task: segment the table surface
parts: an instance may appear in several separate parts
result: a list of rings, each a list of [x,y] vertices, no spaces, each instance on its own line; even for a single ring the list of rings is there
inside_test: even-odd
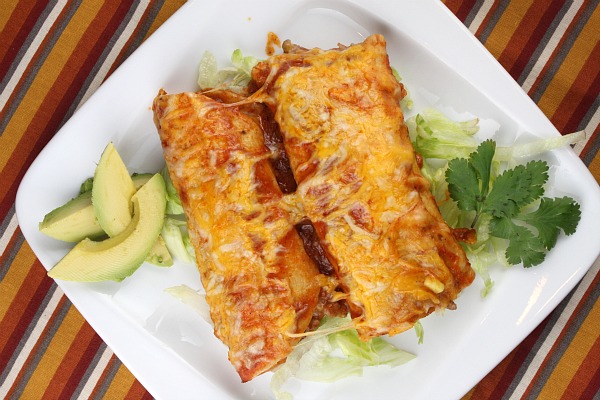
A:
[[[184,0],[108,1],[103,3],[91,0],[67,1],[2,0],[0,15],[0,398],[90,398],[131,399],[152,398],[149,394],[86,322],[45,271],[24,239],[15,216],[15,196],[19,183],[33,160],[79,105],[153,32],[183,4]],[[560,132],[566,133],[586,129],[588,139],[573,148],[600,182],[600,9],[597,1],[535,0],[445,0],[445,4],[485,46],[538,105]],[[571,399],[600,398],[600,263],[598,259],[583,280],[537,328],[474,388],[465,395],[465,399],[536,398],[549,399],[560,398]]]

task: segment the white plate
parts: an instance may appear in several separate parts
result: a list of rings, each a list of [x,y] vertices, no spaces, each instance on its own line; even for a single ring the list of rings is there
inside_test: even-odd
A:
[[[339,1],[191,1],[187,3],[132,55],[63,127],[33,163],[18,191],[16,209],[23,234],[45,267],[50,269],[70,247],[40,234],[37,228],[45,213],[69,199],[77,192],[80,182],[93,174],[94,166],[107,142],[112,140],[132,172],[157,171],[162,165],[162,153],[150,110],[152,99],[161,87],[170,92],[194,90],[198,60],[206,49],[212,51],[224,64],[235,48],[262,58],[269,30],[305,46],[331,47],[360,41],[371,32],[386,35],[391,62],[400,72],[414,98],[416,111],[431,104],[456,114],[469,112],[484,119],[482,137],[492,136],[501,143],[510,143],[524,131],[540,137],[557,136],[555,128],[486,50],[438,0]],[[490,297],[480,299],[481,280],[477,280],[458,300],[458,310],[425,318],[425,343],[418,346],[412,330],[390,339],[394,344],[418,354],[414,362],[392,369],[381,367],[367,371],[363,378],[351,378],[332,384],[292,383],[296,398],[325,399],[404,398],[417,399],[451,399],[461,397],[530,333],[579,281],[599,253],[598,241],[591,243],[589,238],[600,238],[600,191],[587,169],[570,149],[562,149],[544,157],[552,164],[552,194],[570,194],[581,203],[582,219],[575,235],[562,238],[543,264],[528,270],[516,267],[508,271],[492,270],[496,284]],[[226,349],[212,334],[212,329],[193,312],[162,292],[164,288],[184,283],[197,289],[201,286],[194,266],[179,263],[169,270],[146,265],[120,285],[59,282],[60,287],[121,360],[156,398],[268,398],[270,373],[243,385],[226,359]],[[501,125],[494,133],[494,120]]]

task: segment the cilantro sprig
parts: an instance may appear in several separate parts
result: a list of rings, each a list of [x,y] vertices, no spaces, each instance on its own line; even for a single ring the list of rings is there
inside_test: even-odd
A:
[[[568,235],[574,233],[581,216],[580,205],[571,197],[553,198],[544,197],[544,186],[548,179],[548,164],[544,161],[532,161],[505,171],[492,180],[492,164],[497,144],[492,140],[486,140],[480,144],[468,159],[457,158],[450,161],[446,173],[446,179],[450,196],[461,210],[476,212],[470,227],[475,227],[482,213],[490,216],[489,235],[508,240],[505,256],[510,265],[522,263],[525,268],[540,264],[545,258],[547,252],[553,248],[561,231]],[[529,211],[534,203],[540,201],[536,210]]]

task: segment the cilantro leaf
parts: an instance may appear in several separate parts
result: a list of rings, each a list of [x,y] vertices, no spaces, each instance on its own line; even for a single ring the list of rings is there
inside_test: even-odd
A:
[[[536,211],[522,215],[518,218],[528,223],[538,230],[540,240],[547,250],[551,250],[555,245],[561,229],[563,230],[566,235],[570,235],[574,233],[581,216],[580,206],[572,198],[566,197],[560,198],[542,198],[539,207]]]
[[[580,206],[571,198],[567,197],[550,199],[543,197],[545,185],[548,179],[548,164],[544,161],[532,161],[505,171],[492,181],[492,162],[496,147],[495,142],[488,140],[480,144],[475,152],[471,153],[468,160],[460,158],[451,160],[446,171],[446,179],[450,196],[456,202],[459,209],[465,211],[476,211],[471,227],[475,227],[481,214],[489,216],[489,235],[507,240],[508,244],[505,253],[507,261],[511,264],[522,264],[526,268],[539,264],[543,261],[547,252],[555,246],[561,230],[568,235],[574,232],[581,217]],[[540,199],[539,207],[534,212],[524,213],[522,209]]]
[[[481,197],[484,200],[489,190],[489,186],[491,169],[492,160],[494,156],[496,147],[496,143],[491,140],[486,140],[480,144],[475,152],[471,153],[470,158],[470,162],[477,174],[478,179],[481,181],[480,189]]]
[[[479,209],[480,195],[479,187],[476,170],[472,167],[466,159],[459,158],[450,161],[446,173],[446,179],[451,198],[457,202],[460,209],[467,211],[474,211]]]
[[[489,213],[496,217],[512,217],[518,214],[520,208],[533,202],[543,195],[544,191],[543,185],[545,184],[548,178],[548,167],[546,162],[542,161],[532,161],[524,165],[518,165],[513,169],[504,171],[495,181],[494,185],[487,198],[486,203],[483,208],[483,212]]]
[[[479,214],[485,201],[489,188],[491,165],[495,150],[495,142],[491,140],[486,140],[479,145],[475,152],[471,153],[469,161],[461,158],[450,160],[446,174],[446,178],[451,198],[457,202],[460,209],[467,211],[475,211]]]
[[[525,268],[540,264],[545,259],[546,250],[540,239],[533,234],[528,228],[515,224],[510,218],[499,218],[497,217],[492,219],[490,226],[490,233],[494,236],[510,240],[505,253],[507,261],[511,264],[518,264],[522,262]]]

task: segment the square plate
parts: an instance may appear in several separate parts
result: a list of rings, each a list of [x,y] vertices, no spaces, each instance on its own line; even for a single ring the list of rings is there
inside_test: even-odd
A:
[[[386,35],[391,63],[400,73],[415,101],[414,113],[430,105],[456,116],[474,114],[482,120],[481,138],[492,137],[503,145],[527,136],[550,137],[559,133],[530,99],[475,38],[438,0],[337,1],[319,0],[214,2],[194,0],[188,2],[131,56],[64,125],[31,166],[17,193],[16,209],[22,232],[43,265],[49,270],[71,247],[38,232],[38,224],[46,213],[74,196],[83,180],[93,174],[95,165],[107,143],[112,140],[131,172],[158,171],[164,163],[158,135],[152,121],[151,102],[161,87],[171,93],[196,90],[197,64],[205,50],[211,51],[224,66],[233,50],[239,47],[246,54],[264,57],[268,31],[307,47],[317,46],[327,48],[361,41],[372,32]],[[576,234],[562,238],[543,264],[528,270],[518,267],[503,272],[498,268],[491,271],[496,286],[485,300],[479,295],[483,283],[479,279],[459,297],[458,310],[424,318],[425,342],[419,346],[412,330],[388,339],[399,347],[417,353],[417,359],[397,368],[378,367],[367,370],[362,378],[349,378],[329,385],[295,381],[290,385],[297,399],[349,399],[405,397],[410,399],[459,398],[481,379],[550,313],[583,276],[600,252],[599,246],[590,244],[588,237],[600,237],[600,189],[586,167],[568,147],[543,156],[551,165],[550,195],[570,194],[581,204],[582,218]],[[165,288],[182,284],[200,289],[199,275],[194,265],[179,263],[168,269],[145,265],[123,283],[86,284],[57,282],[72,302],[129,369],[156,398],[269,398],[270,372],[244,385],[228,362],[226,347],[213,336],[212,328],[193,311],[163,292]]]

